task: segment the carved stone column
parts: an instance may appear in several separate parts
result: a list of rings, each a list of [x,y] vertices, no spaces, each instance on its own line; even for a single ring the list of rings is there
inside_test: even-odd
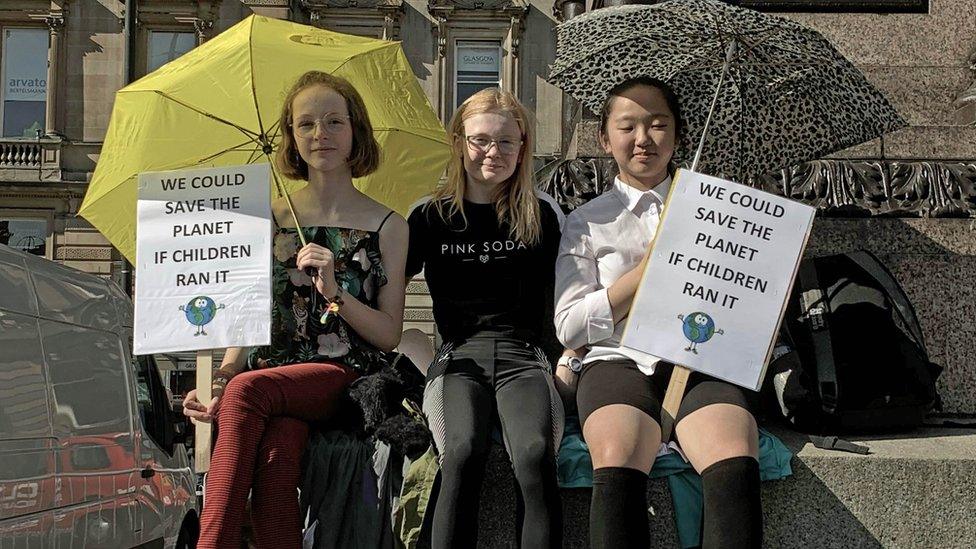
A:
[[[383,31],[382,38],[385,40],[394,40],[398,38],[400,22],[403,11],[402,2],[384,2],[378,6],[378,10],[383,14]]]
[[[48,51],[47,84],[45,107],[45,134],[50,137],[60,137],[61,133],[58,127],[57,118],[57,109],[60,86],[59,85],[61,42],[62,32],[65,22],[64,14],[52,14],[45,18],[50,34],[50,39]]]
[[[585,2],[582,0],[556,0],[553,5],[553,14],[559,22],[563,22],[572,18],[585,12]]]
[[[509,17],[509,25],[508,42],[510,50],[510,57],[508,65],[510,87],[517,95],[521,87],[521,42],[524,29],[524,20],[528,13],[528,3],[512,2],[513,5],[505,10]]]
[[[953,102],[953,107],[956,109],[954,113],[954,122],[960,125],[967,125],[976,124],[976,50],[968,57],[968,65],[973,74],[973,82],[967,89],[959,93]]]
[[[575,139],[582,112],[580,102],[564,92],[562,96],[561,131],[560,149],[564,158],[576,158],[578,152]],[[585,12],[585,2],[581,0],[557,0],[553,6],[553,12],[559,22],[564,22]]]

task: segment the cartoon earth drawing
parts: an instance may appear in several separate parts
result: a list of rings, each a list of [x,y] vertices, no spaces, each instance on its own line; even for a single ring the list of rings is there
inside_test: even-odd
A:
[[[678,315],[678,319],[683,321],[682,328],[684,336],[690,341],[689,346],[683,350],[698,354],[697,349],[697,345],[708,341],[712,338],[714,334],[724,334],[723,329],[716,330],[714,320],[707,314],[703,312],[694,312],[686,316],[684,315]]]
[[[197,331],[193,336],[207,335],[203,328],[207,324],[213,320],[217,310],[225,308],[224,304],[217,306],[212,298],[205,296],[193,297],[186,305],[182,305],[178,308],[185,313],[185,317],[191,325],[197,326]]]

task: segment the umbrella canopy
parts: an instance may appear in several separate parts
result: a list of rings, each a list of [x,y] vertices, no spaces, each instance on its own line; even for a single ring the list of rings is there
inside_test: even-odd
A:
[[[135,259],[137,182],[139,172],[269,162],[281,140],[279,117],[285,94],[301,74],[313,69],[347,78],[363,96],[383,157],[378,171],[354,182],[360,190],[403,215],[415,200],[434,189],[451,151],[442,125],[429,105],[398,43],[345,35],[272,18],[251,16],[209,41],[118,92],[100,158],[79,213],[108,238],[132,263]],[[272,161],[272,169],[286,192],[293,192],[307,182],[282,180]]]
[[[613,86],[633,77],[648,76],[669,83],[676,92],[686,125],[675,150],[675,160],[686,165],[694,154],[722,74],[730,44],[734,43],[725,83],[720,87],[699,170],[743,182],[748,175],[759,174],[810,160],[864,142],[908,125],[881,93],[819,33],[787,19],[732,6],[716,0],[673,0],[650,6],[632,5],[599,9],[557,26],[557,54],[548,79],[597,114]]]

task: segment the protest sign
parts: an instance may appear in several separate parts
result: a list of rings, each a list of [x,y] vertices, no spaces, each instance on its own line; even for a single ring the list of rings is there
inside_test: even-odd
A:
[[[271,277],[271,252],[270,173],[268,163],[243,166],[145,173],[139,175],[137,222],[134,352],[140,354],[263,345],[270,344]]]
[[[814,208],[738,184],[686,170],[679,170],[669,196],[662,222],[655,237],[654,247],[629,315],[622,345],[754,390],[759,389],[792,282],[814,218]]]

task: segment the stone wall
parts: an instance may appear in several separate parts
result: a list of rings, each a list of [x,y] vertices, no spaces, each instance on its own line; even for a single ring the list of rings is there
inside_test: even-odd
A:
[[[885,93],[911,126],[885,138],[883,152],[880,139],[850,150],[843,156],[902,159],[976,159],[976,120],[969,109],[954,105],[956,98],[975,82],[971,57],[976,51],[976,2],[954,0],[929,0],[929,14],[789,14],[785,16],[819,31],[835,45],[837,49],[863,71],[869,80]]]
[[[945,368],[938,385],[947,413],[976,414],[976,325],[972,320],[976,311],[976,291],[972,282],[976,277],[976,204],[970,179],[976,171],[976,121],[971,104],[956,102],[974,82],[973,56],[976,51],[976,1],[929,0],[929,14],[787,14],[790,18],[820,31],[884,93],[911,125],[893,134],[834,155],[839,159],[886,159],[916,166],[913,184],[894,201],[943,192],[969,208],[940,214],[969,219],[931,219],[941,213],[925,207],[894,212],[901,218],[846,219],[835,217],[818,219],[806,254],[820,255],[863,248],[873,251],[888,265],[909,296],[917,310],[931,358]],[[962,167],[950,175],[952,165]]]
[[[815,223],[813,233],[809,241],[806,256],[816,256],[865,249],[874,253],[889,267],[915,307],[931,360],[944,367],[938,383],[946,414],[976,414],[976,326],[973,320],[976,313],[976,252],[976,219],[853,219],[819,218]],[[870,342],[865,345],[886,345],[882,341]]]

